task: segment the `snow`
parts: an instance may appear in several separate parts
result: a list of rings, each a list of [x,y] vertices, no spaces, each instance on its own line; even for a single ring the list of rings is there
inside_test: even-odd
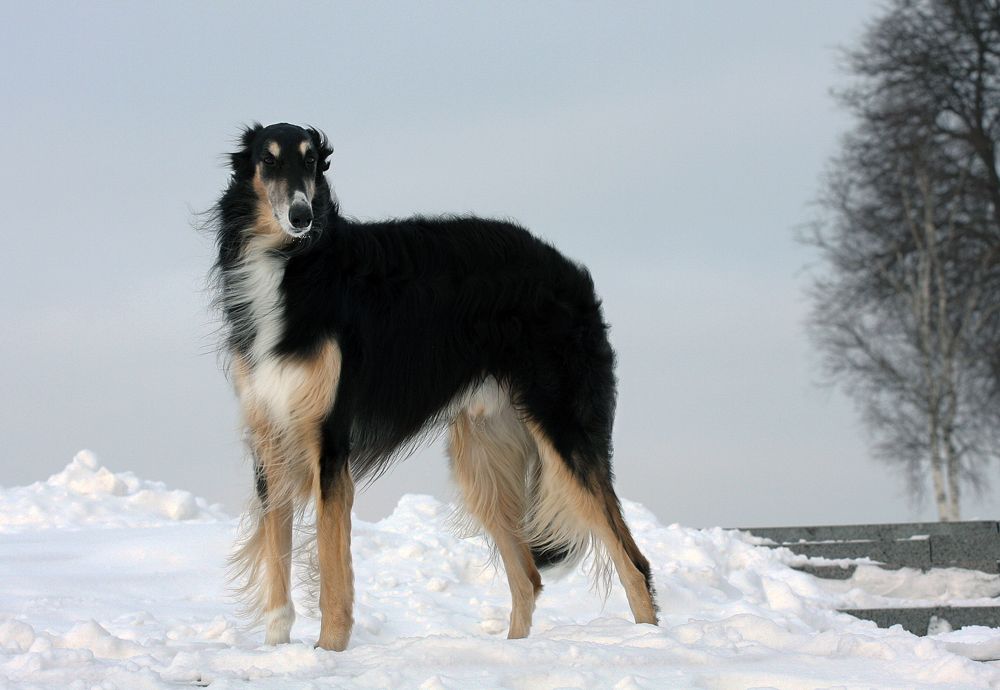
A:
[[[205,500],[185,491],[167,489],[164,484],[140,479],[130,472],[114,473],[101,466],[92,452],[82,449],[63,470],[46,480],[24,487],[17,487],[0,492],[0,533],[7,533],[48,528],[121,527],[150,527],[183,520],[218,521],[227,519],[220,506],[210,506]]]
[[[306,616],[302,601],[290,645],[264,647],[262,630],[245,629],[225,580],[225,564],[238,522],[194,495],[100,466],[93,454],[83,452],[60,473],[30,486],[0,490],[0,687],[140,689],[207,685],[212,688],[615,688],[622,690],[654,688],[1000,688],[1000,666],[971,660],[1000,658],[1000,630],[975,627],[919,639],[897,627],[886,631],[836,611],[837,606],[938,604],[951,599],[984,604],[1000,591],[999,577],[952,571],[890,573],[862,567],[851,581],[823,581],[791,569],[793,553],[756,546],[754,537],[730,530],[664,526],[642,505],[624,501],[626,517],[653,566],[661,614],[660,626],[632,624],[622,588],[616,583],[605,601],[592,590],[585,567],[545,586],[528,640],[505,640],[510,591],[489,562],[489,550],[481,538],[459,538],[450,529],[452,507],[428,496],[404,496],[391,516],[375,524],[354,519],[352,547],[357,588],[354,635],[342,654],[313,649],[319,622]]]
[[[852,577],[846,580],[823,580],[823,587],[830,593],[838,594],[838,606],[842,608],[889,608],[943,606],[971,606],[996,605],[996,598],[1000,596],[1000,576],[976,571],[953,568],[936,569],[926,572],[912,568],[904,568],[897,570],[886,570],[873,566],[859,566]]]

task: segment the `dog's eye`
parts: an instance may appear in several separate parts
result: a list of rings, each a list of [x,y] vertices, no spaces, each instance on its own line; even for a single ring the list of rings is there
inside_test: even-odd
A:
[[[311,168],[315,165],[316,161],[316,160],[315,156],[310,155],[305,158],[305,164],[306,166]]]
[[[263,163],[268,166],[272,166],[276,164],[276,159],[273,154],[268,152],[263,155],[262,160]]]

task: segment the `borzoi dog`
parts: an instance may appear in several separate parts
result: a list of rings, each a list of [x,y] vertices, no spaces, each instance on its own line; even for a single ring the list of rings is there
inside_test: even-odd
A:
[[[634,543],[612,485],[611,444],[615,399],[614,354],[589,272],[514,223],[475,217],[418,217],[363,223],[341,215],[325,176],[332,150],[321,132],[287,124],[246,128],[238,151],[230,155],[232,176],[213,213],[218,243],[218,300],[225,319],[228,365],[242,408],[257,479],[251,526],[234,558],[253,607],[266,623],[266,643],[287,643],[294,618],[290,580],[294,514],[304,505],[314,501],[321,629],[317,647],[343,651],[351,635],[354,590],[350,544],[354,480],[376,477],[432,429],[448,428],[451,469],[468,513],[489,536],[504,565],[512,597],[509,638],[527,637],[541,584],[539,568],[576,560],[593,547],[614,564],[636,623],[657,623],[649,563]]]

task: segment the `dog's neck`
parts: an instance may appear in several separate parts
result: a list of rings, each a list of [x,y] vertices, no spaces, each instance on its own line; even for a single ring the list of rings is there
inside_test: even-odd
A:
[[[252,363],[266,358],[278,344],[283,334],[283,305],[281,286],[288,257],[277,249],[270,237],[254,236],[244,245],[239,260],[226,274],[224,288],[224,305],[231,329],[231,345]]]
[[[229,348],[251,363],[259,362],[271,354],[280,342],[284,332],[284,305],[281,287],[287,263],[290,258],[308,249],[321,238],[311,236],[298,240],[291,238],[282,231],[270,208],[250,186],[234,182],[230,190],[240,201],[230,209],[229,217],[220,218],[223,234],[229,241],[220,241],[221,293],[219,301],[229,326]],[[316,194],[323,202],[314,204],[316,231],[325,234],[333,232],[339,217],[339,206],[330,186],[324,182],[317,186]]]

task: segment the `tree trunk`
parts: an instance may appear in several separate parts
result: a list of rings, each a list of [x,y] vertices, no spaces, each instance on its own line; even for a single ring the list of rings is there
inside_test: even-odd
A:
[[[960,462],[953,445],[950,438],[945,440],[944,445],[947,472],[948,492],[949,514],[949,520],[953,521],[957,521],[961,519],[960,512],[960,486],[959,482]]]
[[[949,503],[946,482],[946,478],[939,446],[938,431],[932,422],[930,433],[931,470],[936,504],[940,521],[944,522],[951,521],[951,508]]]

